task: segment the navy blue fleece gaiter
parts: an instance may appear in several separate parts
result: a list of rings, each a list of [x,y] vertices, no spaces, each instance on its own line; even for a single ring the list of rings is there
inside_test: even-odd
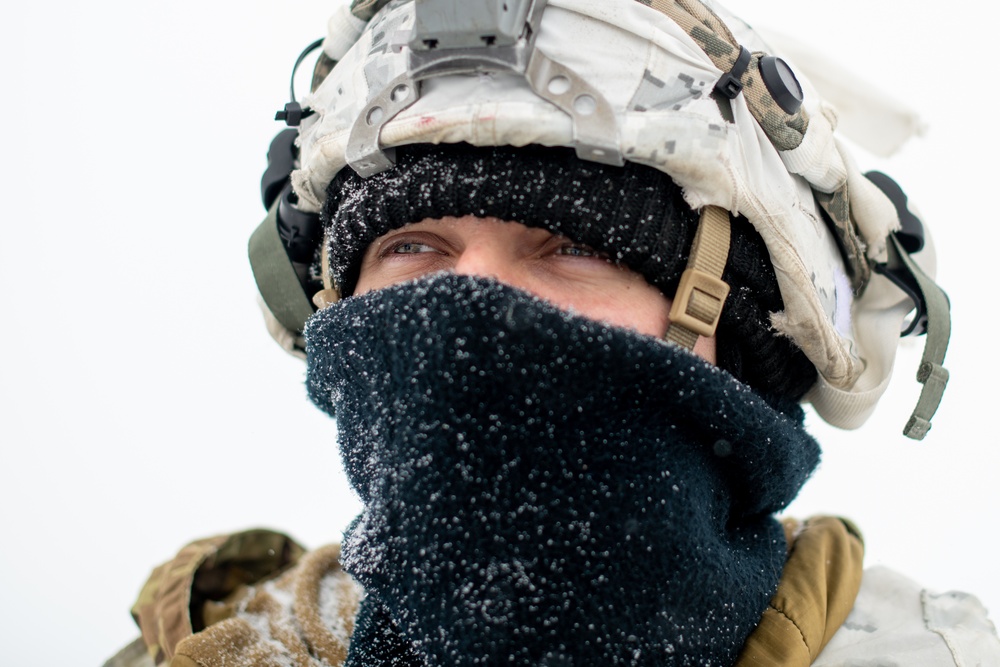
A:
[[[776,410],[732,377],[689,353],[652,338],[570,315],[517,290],[483,278],[440,275],[345,300],[315,315],[307,326],[308,386],[313,402],[337,417],[341,450],[350,479],[365,507],[348,532],[343,549],[345,567],[368,592],[350,650],[348,665],[731,665],[775,592],[786,556],[786,541],[773,513],[789,504],[818,462],[819,447],[802,429],[802,412],[796,405]]]

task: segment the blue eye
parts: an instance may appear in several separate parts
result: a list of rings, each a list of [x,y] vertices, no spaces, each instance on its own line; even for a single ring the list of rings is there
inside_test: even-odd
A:
[[[589,247],[590,246],[576,244],[562,246],[557,250],[557,254],[566,256],[577,257],[598,257],[602,254]]]
[[[415,254],[432,252],[436,252],[435,248],[426,244],[410,242],[404,242],[394,246],[391,253],[398,254]]]

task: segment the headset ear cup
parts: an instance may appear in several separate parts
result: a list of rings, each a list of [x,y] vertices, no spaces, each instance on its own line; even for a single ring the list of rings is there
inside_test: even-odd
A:
[[[297,273],[289,258],[278,229],[278,211],[282,198],[279,197],[271,206],[267,216],[251,236],[248,247],[250,263],[259,292],[268,310],[283,327],[294,333],[301,333],[307,319],[314,313],[314,308],[300,281]]]
[[[298,150],[294,143],[298,135],[298,129],[290,128],[278,133],[272,140],[267,153],[268,165],[261,179],[261,195],[265,209],[270,209],[273,203],[280,198],[283,190],[289,182],[289,178],[298,157]]]

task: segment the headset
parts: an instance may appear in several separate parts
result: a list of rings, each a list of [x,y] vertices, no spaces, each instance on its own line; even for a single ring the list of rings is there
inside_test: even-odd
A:
[[[295,100],[295,76],[300,65],[310,54],[322,45],[323,39],[318,39],[307,46],[297,58],[292,69],[289,102],[275,114],[275,120],[284,121],[288,127],[279,132],[271,142],[267,152],[267,165],[260,182],[261,196],[268,215],[252,235],[249,244],[249,260],[262,300],[270,312],[284,328],[296,335],[301,334],[306,320],[316,311],[313,296],[322,289],[322,283],[310,275],[310,270],[324,235],[318,214],[301,211],[296,207],[297,199],[291,184],[290,176],[298,161],[298,149],[295,144],[299,123],[314,113]],[[313,90],[336,63],[323,53],[314,67]]]

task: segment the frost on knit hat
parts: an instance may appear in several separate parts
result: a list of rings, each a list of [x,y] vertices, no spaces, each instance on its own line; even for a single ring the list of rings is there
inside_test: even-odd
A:
[[[676,291],[697,228],[698,214],[687,205],[677,184],[657,169],[629,162],[619,167],[579,160],[572,149],[534,146],[520,147],[475,147],[465,144],[403,146],[397,149],[396,167],[364,179],[347,167],[339,172],[330,184],[321,217],[326,234],[330,274],[346,297],[354,291],[364,251],[381,235],[410,223],[449,216],[493,217],[545,229],[591,247],[636,272],[670,298]],[[732,286],[717,331],[717,364],[771,400],[798,401],[816,379],[815,368],[789,339],[777,335],[770,325],[770,314],[784,309],[774,272],[763,240],[744,218],[733,219],[730,252],[723,279]]]

